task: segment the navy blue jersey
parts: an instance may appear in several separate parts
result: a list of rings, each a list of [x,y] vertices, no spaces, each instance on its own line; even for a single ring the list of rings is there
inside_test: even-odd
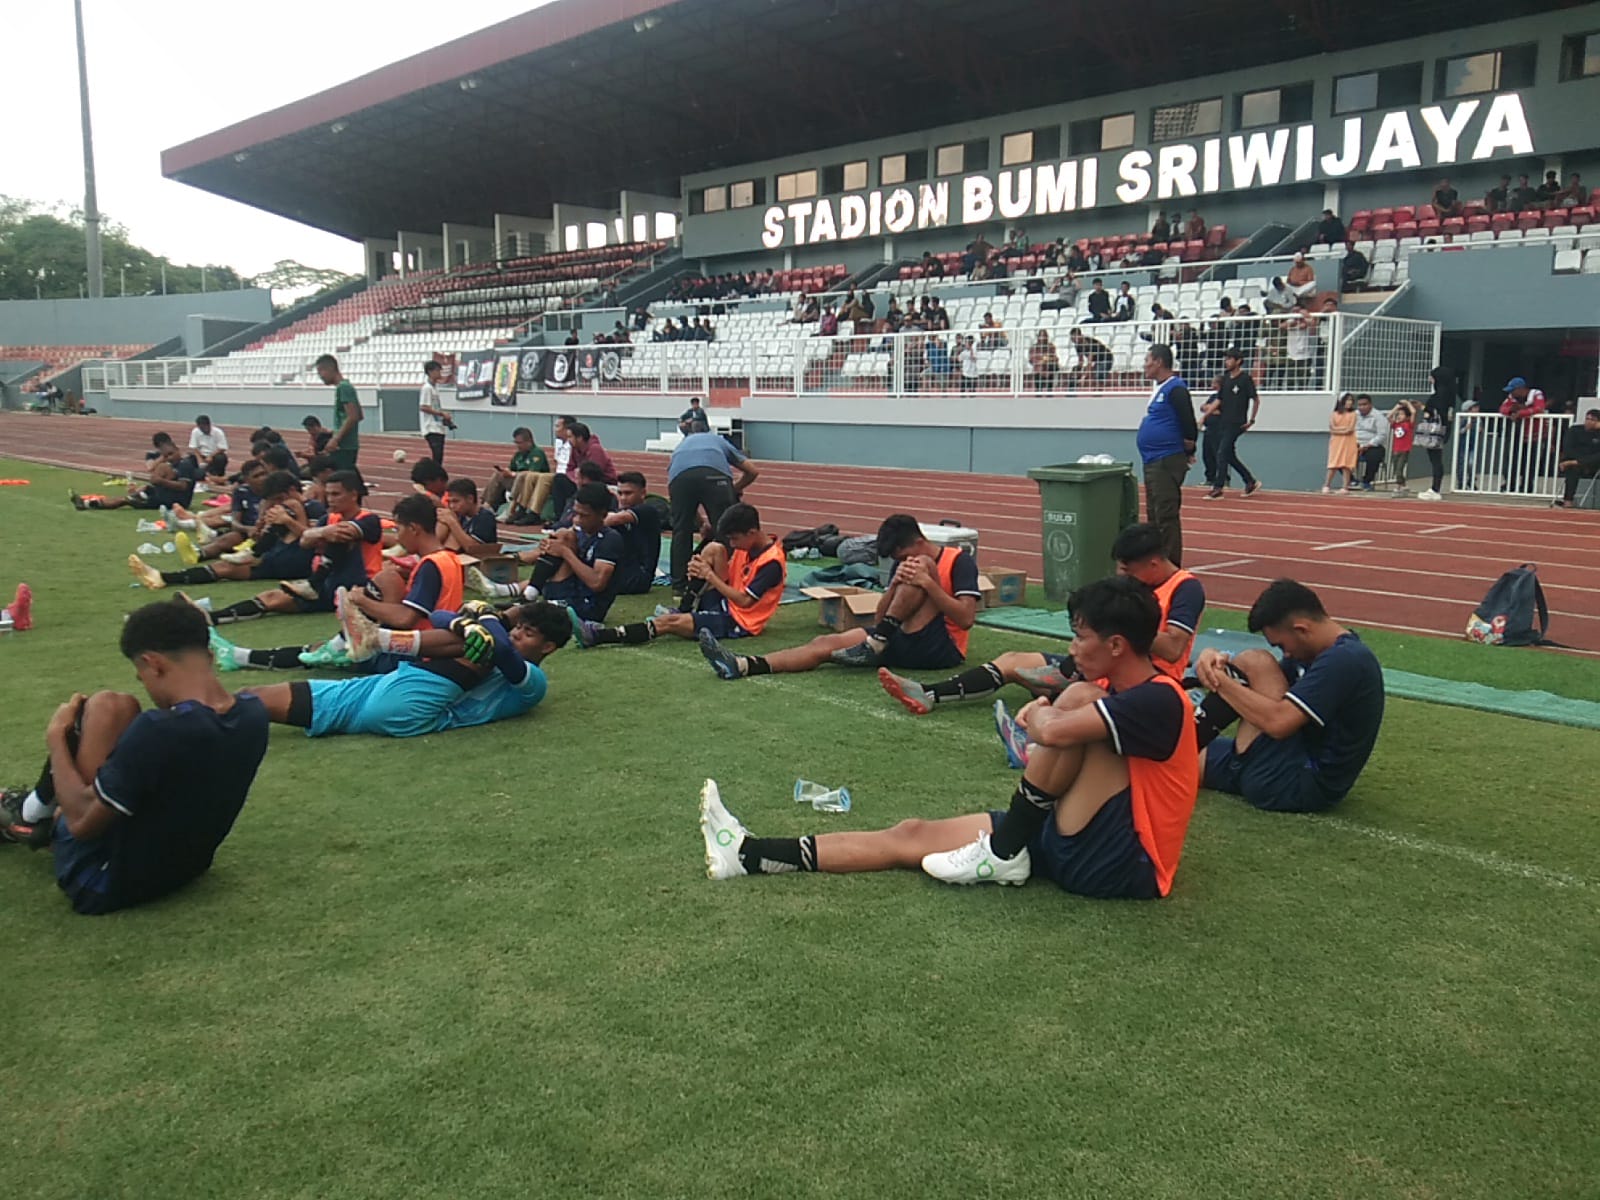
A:
[[[618,567],[631,578],[654,577],[660,558],[662,542],[661,512],[652,504],[647,502],[628,510],[635,519],[630,523],[614,526],[614,530],[621,539],[623,547],[623,560]]]
[[[467,535],[481,543],[489,544],[498,542],[498,527],[495,512],[486,506],[480,506],[475,514],[461,522],[462,528]]]
[[[1385,692],[1381,666],[1372,651],[1353,633],[1345,633],[1301,671],[1286,696],[1306,713],[1308,721],[1302,732],[1316,770],[1316,784],[1331,805],[1350,791],[1375,746],[1384,713]]]
[[[1188,633],[1196,633],[1205,608],[1205,594],[1203,585],[1198,578],[1183,580],[1173,591],[1169,603],[1166,626],[1176,628]]]
[[[247,486],[241,485],[233,490],[232,496],[231,515],[234,522],[243,527],[254,527],[259,520],[262,498]]]
[[[625,548],[623,539],[617,530],[605,526],[592,537],[586,537],[581,530],[576,530],[580,556],[586,565],[593,567],[600,563],[608,562],[614,565],[607,587],[599,592],[589,589],[595,595],[605,597],[614,595],[621,581],[622,565],[625,559]]]
[[[102,897],[105,908],[123,907],[151,900],[175,890],[206,871],[240,811],[267,748],[269,724],[265,707],[257,698],[240,695],[225,713],[196,702],[142,712],[124,731],[92,783],[98,798],[119,814],[101,838],[86,842],[64,836],[64,823],[57,823],[57,878],[65,891],[87,890]]]
[[[366,513],[354,521],[363,534],[359,541],[332,541],[324,543],[320,548],[327,570],[329,587],[347,586],[359,587],[369,579],[362,545],[382,544],[382,521],[376,514]]]

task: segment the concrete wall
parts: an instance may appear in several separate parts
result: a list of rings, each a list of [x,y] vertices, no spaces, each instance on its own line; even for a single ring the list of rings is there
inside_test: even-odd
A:
[[[1528,245],[1502,249],[1414,254],[1409,261],[1410,290],[1396,304],[1390,315],[1423,317],[1441,322],[1447,334],[1482,331],[1540,330],[1600,325],[1600,274],[1552,274],[1555,250],[1549,246]]]
[[[1000,138],[1021,130],[1060,127],[1066,157],[1078,157],[1064,137],[1071,122],[1132,112],[1136,117],[1134,149],[1159,149],[1149,138],[1152,108],[1173,103],[1223,97],[1223,138],[1235,131],[1232,101],[1240,94],[1278,85],[1313,84],[1312,125],[1317,134],[1317,181],[1331,179],[1320,167],[1320,155],[1338,150],[1345,118],[1331,112],[1336,77],[1416,61],[1423,62],[1422,104],[1409,107],[1423,166],[1413,172],[1396,169],[1366,177],[1365,164],[1343,179],[1346,211],[1365,206],[1365,180],[1378,178],[1384,187],[1403,187],[1408,203],[1426,200],[1432,181],[1442,174],[1471,176],[1463,194],[1481,194],[1486,176],[1532,168],[1565,155],[1592,155],[1595,140],[1590,116],[1600,105],[1600,78],[1558,81],[1561,38],[1600,27],[1600,3],[1577,8],[1197,79],[836,148],[684,177],[685,200],[706,186],[755,178],[767,180],[767,197],[776,197],[775,176],[791,171],[867,159],[871,186],[878,187],[878,159],[886,154],[926,150],[932,172],[933,151],[941,145],[987,139],[991,181],[1000,173]],[[1432,137],[1418,116],[1422,107],[1434,103],[1434,64],[1438,59],[1530,42],[1539,44],[1535,85],[1519,91],[1536,147],[1534,159],[1518,160],[1502,149],[1483,168],[1437,165]],[[1322,182],[1232,191],[1162,203],[1175,207],[1199,206],[1207,219],[1240,229],[1267,216],[1305,216],[1322,208]],[[684,255],[693,259],[760,249],[765,204],[748,208],[685,218]],[[1059,233],[1078,236],[1138,229],[1145,223],[1147,204],[1122,205],[1113,194],[1122,150],[1100,153],[1099,209],[1067,217]],[[1468,161],[1490,98],[1477,97],[1482,102],[1468,124],[1460,158]],[[937,241],[942,249],[969,239],[970,231],[953,222]],[[1377,114],[1365,114],[1365,149],[1369,151],[1377,133]],[[1022,222],[1036,238],[1053,230],[1027,217]],[[952,188],[952,219],[959,223],[959,188]],[[998,217],[987,223],[993,230],[1011,223]],[[847,243],[832,243],[834,261]],[[1441,100],[1448,113],[1456,101]],[[1224,169],[1223,189],[1231,185]]]
[[[188,318],[195,315],[259,323],[272,318],[271,293],[265,289],[250,289],[178,295],[32,301],[0,301],[0,345],[64,345],[155,344],[183,334]]]

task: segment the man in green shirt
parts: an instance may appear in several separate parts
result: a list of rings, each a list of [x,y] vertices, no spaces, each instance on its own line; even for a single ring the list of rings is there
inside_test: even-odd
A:
[[[554,479],[547,457],[527,427],[517,427],[512,434],[514,449],[509,468],[495,466],[485,495],[485,503],[495,511],[509,498],[512,506],[505,518],[507,524],[537,524]]]
[[[335,388],[333,434],[323,452],[335,460],[340,470],[356,470],[359,450],[359,425],[363,417],[363,411],[354,386],[342,376],[337,359],[333,355],[325,354],[316,359],[314,366],[322,383]]]

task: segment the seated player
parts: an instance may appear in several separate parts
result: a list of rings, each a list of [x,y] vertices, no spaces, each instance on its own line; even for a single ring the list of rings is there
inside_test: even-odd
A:
[[[591,462],[582,462],[577,469],[578,487],[591,482],[606,488],[608,512],[616,512],[619,506],[616,497],[606,485],[603,468],[597,463]],[[576,502],[576,490],[570,490],[568,498],[555,519],[545,527],[550,530],[555,530],[571,528],[574,523],[574,510]]]
[[[301,545],[301,537],[313,526],[299,496],[300,482],[288,472],[272,472],[254,484],[264,493],[255,503],[260,512],[250,538],[252,547],[250,561],[221,560],[193,565],[178,571],[161,572],[136,554],[128,556],[129,569],[145,587],[156,591],[169,585],[192,585],[220,581],[305,579],[312,571],[312,550]],[[216,542],[190,552],[201,557],[215,557],[206,554]]]
[[[307,449],[296,453],[298,458],[309,465],[311,461],[319,457],[326,457],[325,448],[332,435],[332,431],[325,428],[316,416],[310,415],[304,417],[301,424],[306,431],[308,439]]]
[[[468,574],[468,581],[479,593],[492,598],[543,598],[567,605],[577,620],[602,621],[616,597],[617,567],[624,555],[621,534],[606,525],[605,518],[614,501],[605,484],[591,481],[580,486],[573,500],[573,527],[552,533],[537,550],[528,552],[536,556],[528,585],[493,583],[473,567]]]
[[[324,488],[330,510],[326,524],[308,529],[300,535],[300,545],[314,553],[312,571],[306,579],[284,581],[278,588],[210,613],[212,623],[223,624],[281,613],[335,612],[335,596],[341,587],[359,588],[382,570],[383,525],[379,517],[364,507],[366,488],[358,472],[343,469],[330,474]]]
[[[114,497],[98,495],[84,496],[73,490],[69,490],[69,499],[77,510],[111,510],[127,507],[144,510],[152,510],[191,503],[195,480],[185,477],[179,470],[183,455],[169,437],[157,447],[157,457],[148,467],[149,482],[145,485],[129,486],[126,496]]]
[[[437,536],[446,548],[459,553],[477,556],[493,555],[499,552],[498,525],[494,512],[480,502],[476,484],[472,479],[458,476],[447,484],[443,504],[437,510]]]
[[[79,914],[102,914],[157,899],[205,873],[241,810],[268,745],[267,715],[260,703],[231,695],[216,678],[207,646],[207,623],[196,610],[176,603],[154,603],[131,614],[123,625],[119,646],[156,707],[142,713],[136,697],[117,693],[76,694],[58,709],[45,730],[50,763],[32,793],[8,803],[2,831],[9,840],[53,846],[57,882]]]
[[[1382,722],[1385,697],[1382,669],[1372,651],[1351,631],[1330,619],[1314,590],[1286,577],[1266,586],[1246,618],[1249,631],[1262,634],[1283,656],[1281,663],[1264,650],[1249,650],[1234,656],[1208,649],[1196,659],[1195,674],[1209,693],[1196,715],[1206,788],[1240,796],[1257,808],[1283,812],[1323,811],[1336,805],[1351,790],[1374,748]],[[1240,725],[1231,739],[1217,735],[1237,718]]]
[[[660,560],[663,522],[661,510],[649,501],[645,476],[641,472],[620,472],[617,478],[617,510],[607,515],[605,523],[622,537],[624,557],[618,566],[618,594],[648,594],[654,582]]]
[[[180,558],[189,566],[236,551],[253,536],[259,525],[266,477],[271,473],[264,462],[253,458],[245,461],[238,474],[238,484],[231,490],[229,510],[225,513],[215,510],[194,515],[177,505],[171,510],[178,532],[174,535]]]
[[[1162,613],[1162,626],[1150,654],[1158,669],[1182,682],[1188,666],[1192,644],[1205,608],[1205,592],[1199,579],[1167,559],[1161,531],[1152,524],[1135,524],[1120,531],[1111,548],[1120,573],[1138,580],[1153,590]],[[915,715],[925,715],[939,704],[972,699],[987,699],[1007,684],[1018,683],[1037,695],[1054,696],[1081,677],[1070,654],[1016,651],[1002,654],[995,660],[936,683],[922,684],[880,668],[879,679],[886,691]]]
[[[896,513],[885,520],[877,533],[878,556],[891,557],[899,564],[892,582],[877,606],[874,626],[816,637],[811,642],[763,657],[738,655],[724,648],[708,630],[698,635],[702,651],[720,678],[730,680],[748,676],[809,671],[829,661],[846,666],[898,666],[915,670],[957,667],[964,659],[980,596],[976,560],[963,547],[936,547],[925,538],[915,517]]]
[[[246,690],[261,699],[272,721],[304,728],[310,737],[354,732],[405,738],[508,719],[537,707],[547,692],[547,680],[539,664],[571,637],[570,619],[561,607],[535,601],[495,614],[481,607],[472,613],[435,612],[429,629],[400,631],[382,643],[385,652],[408,658],[392,671],[345,680],[298,681]]]
[[[421,460],[414,465],[409,476],[415,490],[428,495],[436,501],[443,502],[449,479],[448,473],[445,468],[430,457]]]
[[[786,576],[786,556],[781,543],[762,530],[758,510],[741,502],[725,510],[719,522],[718,541],[709,543],[689,563],[690,586],[685,596],[686,610],[670,612],[637,623],[608,628],[591,621],[581,622],[578,635],[582,645],[644,644],[664,634],[692,640],[703,631],[720,640],[759,636],[782,600]]]
[[[1041,698],[1025,707],[1018,717],[1038,744],[1007,810],[936,820],[914,819],[871,833],[831,833],[795,839],[756,839],[727,811],[710,780],[702,794],[701,817],[708,876],[713,879],[804,871],[840,873],[919,868],[943,882],[1022,884],[1034,873],[1048,878],[1067,891],[1091,897],[1152,899],[1169,894],[1198,790],[1198,756],[1192,708],[1179,682],[1156,670],[1148,655],[1160,624],[1159,608],[1148,588],[1121,577],[1087,584],[1069,599],[1078,669],[1106,681],[1107,688],[1075,682],[1052,703]]]

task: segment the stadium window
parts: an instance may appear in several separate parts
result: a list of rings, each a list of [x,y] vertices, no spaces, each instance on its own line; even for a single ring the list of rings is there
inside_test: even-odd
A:
[[[1423,65],[1419,61],[1390,67],[1374,72],[1366,72],[1335,78],[1333,115],[1344,115],[1382,108],[1402,107],[1419,103],[1421,99]]]
[[[907,178],[907,156],[902,154],[884,156],[880,159],[879,170],[879,178],[880,184],[885,186],[899,184],[905,182]]]
[[[1217,133],[1221,131],[1222,103],[1220,98],[1164,106],[1154,109],[1152,115],[1151,140],[1165,141]]]
[[[643,242],[649,240],[649,219],[647,215],[642,213],[635,213],[632,218],[632,241],[637,242]]]
[[[937,148],[935,155],[935,170],[937,177],[958,174],[966,169],[966,146],[962,144],[953,144]]]
[[[563,250],[574,250],[582,248],[580,227],[574,224],[565,226],[563,231],[564,237]]]
[[[724,211],[728,206],[728,189],[726,185],[716,185],[718,186],[705,188],[702,193],[701,211],[705,213],[712,213]]]
[[[1135,117],[1132,113],[1103,118],[1099,123],[1100,129],[1097,149],[1108,150],[1127,147],[1133,145],[1135,128]]]
[[[782,202],[813,197],[818,194],[818,172],[814,169],[779,175],[776,182],[777,201]]]
[[[1302,122],[1310,119],[1312,111],[1312,85],[1307,83],[1241,94],[1235,98],[1235,126],[1240,129]]]
[[[602,248],[607,245],[608,229],[604,222],[592,221],[586,223],[585,230],[587,245],[590,249]]]
[[[1004,136],[1002,140],[1002,166],[1024,165],[1034,161],[1034,135],[1031,130]]]
[[[752,207],[757,201],[757,181],[750,180],[734,183],[729,186],[729,207],[735,209]]]
[[[668,211],[659,211],[654,214],[654,235],[656,240],[669,241],[675,238],[678,232],[678,218],[676,213]]]
[[[1562,81],[1567,81],[1600,75],[1600,32],[1567,37],[1563,40],[1560,77]]]
[[[861,190],[868,187],[868,163],[865,159],[844,164],[842,171],[842,190],[849,191]]]
[[[1435,99],[1458,97],[1532,85],[1536,62],[1536,47],[1533,43],[1499,50],[1439,60],[1436,65],[1435,82]]]

